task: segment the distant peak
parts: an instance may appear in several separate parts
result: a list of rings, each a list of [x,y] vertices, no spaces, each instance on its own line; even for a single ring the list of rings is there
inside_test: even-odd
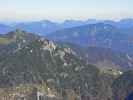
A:
[[[50,23],[48,24],[55,23],[49,20],[43,20],[40,22],[45,23]]]

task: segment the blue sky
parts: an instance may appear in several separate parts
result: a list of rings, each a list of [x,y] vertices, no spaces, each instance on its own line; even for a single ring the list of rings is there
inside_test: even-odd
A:
[[[83,19],[83,20],[91,18],[102,19],[112,19],[129,18],[133,18],[133,0],[0,0],[0,20],[35,20],[48,19],[55,20],[74,19]]]

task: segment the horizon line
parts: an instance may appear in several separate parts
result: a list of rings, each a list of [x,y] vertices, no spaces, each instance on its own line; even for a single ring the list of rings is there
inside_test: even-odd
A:
[[[133,19],[133,17],[125,17],[123,18],[83,18],[85,19],[81,18],[70,18],[56,19],[45,18],[35,19],[29,19],[31,20],[25,19],[0,19],[0,22],[17,22],[15,23],[20,22],[32,22],[45,21],[58,22],[72,21],[84,21],[82,22],[86,21],[90,21],[88,20],[92,21],[90,20],[101,21],[113,21],[117,22],[123,20]]]

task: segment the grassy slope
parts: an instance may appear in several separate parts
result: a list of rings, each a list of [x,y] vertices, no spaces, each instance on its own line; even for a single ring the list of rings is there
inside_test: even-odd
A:
[[[6,38],[2,37],[0,37],[0,45],[6,45],[12,42],[14,40]]]

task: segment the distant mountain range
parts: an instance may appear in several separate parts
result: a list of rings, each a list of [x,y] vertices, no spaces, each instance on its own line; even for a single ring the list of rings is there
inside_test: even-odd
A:
[[[37,34],[45,36],[46,35],[52,32],[66,28],[70,28],[84,25],[88,24],[92,24],[101,23],[113,25],[113,26],[121,28],[127,28],[132,29],[133,25],[133,19],[123,19],[119,21],[105,20],[98,20],[94,19],[90,19],[85,21],[77,20],[65,20],[65,21],[61,23],[55,22],[53,22],[49,20],[36,21],[26,22],[10,22],[12,23],[6,22],[1,22],[0,25],[0,34],[1,34],[11,31],[13,29],[19,28],[23,30],[28,32],[32,32]]]
[[[133,48],[133,33],[132,35],[133,29],[133,19],[123,19],[119,21],[103,20],[104,21],[99,20],[91,19],[86,21],[74,20],[67,20],[61,23],[58,23],[47,20],[45,20],[33,22],[10,23],[10,24],[5,22],[3,25],[1,22],[0,27],[0,34],[4,34],[10,31],[17,29],[24,30],[24,31],[34,33],[41,36],[45,36],[49,39],[56,41],[67,42],[77,44],[81,46],[92,46],[106,48],[110,48],[119,52],[125,52],[131,54],[133,54],[132,52]]]
[[[46,37],[52,40],[59,41],[67,42],[77,44],[81,46],[88,46],[99,47],[110,48],[117,51],[121,52],[132,53],[133,47],[133,33],[132,35],[133,30],[132,29],[120,28],[117,27],[109,24],[99,23],[95,23],[97,24],[90,24],[79,26],[78,27],[68,28],[56,31],[47,35]]]
[[[0,34],[4,34],[12,30],[13,30],[12,27],[9,26],[4,24],[0,24]]]

